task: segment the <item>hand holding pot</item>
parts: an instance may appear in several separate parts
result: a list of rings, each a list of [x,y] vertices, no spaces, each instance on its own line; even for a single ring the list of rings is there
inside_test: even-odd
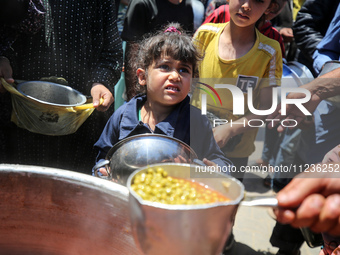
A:
[[[330,164],[319,165],[330,171],[328,172],[314,172],[310,169],[294,178],[287,186],[278,193],[277,197],[279,206],[281,209],[275,211],[277,218],[281,223],[290,224],[294,227],[308,227],[315,232],[326,232],[332,235],[340,236],[340,182],[339,180],[340,174],[330,170],[335,166],[339,166],[340,163],[332,163]],[[296,208],[300,207],[296,210],[282,209],[283,208]]]
[[[7,83],[13,83],[14,81],[14,79],[12,77],[12,69],[9,60],[5,57],[0,57],[0,77],[4,78]],[[1,83],[1,79],[0,82],[0,93],[4,93],[7,91],[3,86]]]
[[[114,101],[114,98],[112,94],[108,88],[103,85],[99,83],[94,83],[91,90],[91,95],[93,98],[93,104],[96,109],[103,112],[107,111],[111,105]],[[103,98],[104,100],[102,104],[100,104],[100,99]]]

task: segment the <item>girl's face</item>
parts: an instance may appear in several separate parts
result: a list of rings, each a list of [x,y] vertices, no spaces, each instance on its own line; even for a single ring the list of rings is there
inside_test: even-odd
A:
[[[229,10],[232,21],[238,26],[241,27],[246,27],[251,25],[255,25],[256,22],[260,19],[263,14],[268,14],[270,11],[271,4],[271,0],[230,0],[229,3]]]
[[[180,103],[189,93],[192,80],[193,72],[193,67],[192,65],[172,58],[167,56],[163,56],[159,59],[154,61],[152,65],[148,67],[147,73],[142,69],[137,69],[137,74],[140,85],[147,85],[147,100],[163,105],[171,106]]]

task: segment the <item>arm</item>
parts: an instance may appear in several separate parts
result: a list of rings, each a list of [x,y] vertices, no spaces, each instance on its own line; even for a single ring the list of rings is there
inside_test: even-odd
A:
[[[232,162],[228,159],[226,157],[217,144],[214,138],[213,133],[209,123],[209,127],[207,131],[205,132],[206,136],[204,140],[205,142],[203,143],[204,149],[205,150],[202,159],[203,157],[203,163],[204,163],[209,166],[219,166],[223,168],[225,166],[233,166]],[[201,139],[203,138],[199,138],[197,139]]]
[[[98,140],[94,145],[94,149],[98,150],[98,154],[96,158],[96,163],[97,163],[105,158],[110,149],[118,142],[119,138],[119,133],[121,118],[121,109],[118,109],[109,119]]]
[[[307,0],[301,8],[297,15],[296,20],[293,25],[293,29],[295,41],[298,47],[306,58],[306,59],[312,63],[313,59],[312,57],[315,50],[317,46],[324,36],[335,11],[336,1],[330,0]]]
[[[313,232],[326,232],[332,235],[339,236],[340,232],[340,174],[334,172],[334,166],[339,166],[340,162],[322,165],[322,169],[327,169],[329,172],[322,173],[310,172],[310,169],[294,178],[285,188],[278,193],[277,197],[280,209],[276,210],[277,220],[285,224],[290,224],[294,227],[310,227]],[[286,208],[298,208],[297,210]]]
[[[230,166],[233,164],[225,156],[217,144],[214,138],[210,123],[207,117],[201,115],[200,111],[196,108],[192,107],[190,113],[190,118],[191,119],[187,120],[190,126],[190,145],[196,153],[199,159],[203,160],[204,163],[209,166],[214,166],[218,165],[222,167],[225,166]]]
[[[293,23],[293,19],[292,8],[290,4],[291,3],[284,3],[284,5],[282,8],[282,10],[273,20],[274,27],[278,30],[282,37],[283,37],[284,43],[288,43],[292,41],[294,37],[292,27]]]
[[[340,162],[340,144],[339,144],[326,154],[322,162],[323,163],[329,163],[336,162]]]
[[[99,111],[106,111],[114,101],[113,96],[111,92],[114,86],[117,82],[119,80],[122,69],[122,61],[123,57],[122,46],[122,42],[119,36],[115,16],[115,2],[112,0],[108,1],[102,1],[103,5],[102,10],[104,35],[104,39],[101,52],[97,63],[92,72],[92,86],[91,93],[94,105]],[[104,99],[103,105],[99,105],[100,98]]]
[[[340,68],[338,68],[321,76],[315,79],[311,82],[299,87],[309,90],[311,93],[311,98],[308,102],[302,105],[310,112],[313,113],[318,105],[321,101],[330,97],[340,94],[340,85],[339,81],[340,75]],[[295,119],[299,124],[307,117],[294,105],[290,104],[286,106],[286,110],[287,116],[281,115],[281,105],[278,106],[274,113],[269,116],[268,115],[268,119]],[[298,98],[304,98],[306,94],[298,93],[289,93],[287,98],[291,99]],[[277,129],[281,133],[284,129],[284,127],[280,125]],[[273,128],[275,126],[269,125],[269,128]]]
[[[0,59],[0,77],[4,78],[7,83],[13,83],[14,81],[14,79],[12,77],[12,69],[9,60],[5,57],[1,56]],[[0,93],[5,93],[6,91],[6,90],[1,83],[1,80],[0,83]]]
[[[330,24],[324,37],[321,42],[317,46],[317,48],[313,55],[314,61],[313,66],[317,74],[319,74],[323,68],[324,64],[329,61],[335,60],[339,60],[340,52],[339,46],[340,34],[339,28],[340,24],[340,4],[339,4],[336,12]]]
[[[213,130],[214,136],[217,143],[221,148],[224,147],[230,138],[239,134],[244,133],[248,130],[254,128],[248,125],[243,125],[244,121],[246,123],[253,119],[259,119],[264,120],[267,116],[260,115],[256,115],[252,113],[250,113],[235,121],[233,121],[233,126],[229,123],[215,127]],[[268,110],[271,106],[272,91],[272,87],[266,87],[261,89],[259,95],[260,99],[259,100],[260,104],[258,110]],[[254,121],[253,125],[259,125],[262,123],[256,123]]]
[[[279,30],[279,32],[281,35],[284,41],[284,43],[289,43],[293,41],[294,37],[292,28],[288,28],[284,27]]]

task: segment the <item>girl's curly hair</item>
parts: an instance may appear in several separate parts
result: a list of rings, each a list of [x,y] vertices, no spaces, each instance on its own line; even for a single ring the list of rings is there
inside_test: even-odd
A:
[[[169,23],[168,25],[154,34],[143,39],[140,44],[134,59],[135,59],[134,66],[133,70],[137,70],[138,68],[142,68],[147,72],[148,67],[153,64],[153,62],[157,60],[163,56],[168,56],[172,58],[193,65],[193,76],[196,77],[198,76],[198,62],[203,59],[202,55],[194,45],[192,41],[192,37],[183,30],[178,23]],[[145,86],[140,86],[136,79],[136,91],[140,93],[144,92]]]

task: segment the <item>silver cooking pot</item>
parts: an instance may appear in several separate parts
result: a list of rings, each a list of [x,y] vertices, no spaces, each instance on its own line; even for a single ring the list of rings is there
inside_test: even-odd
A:
[[[107,178],[117,180],[121,185],[126,185],[129,175],[139,168],[152,164],[158,163],[173,162],[182,163],[180,162],[188,163],[192,162],[198,157],[191,147],[178,139],[160,134],[141,134],[133,136],[124,139],[115,144],[108,152],[105,160],[100,162],[94,166],[95,173],[98,177],[97,170],[102,167],[105,167],[109,177]]]
[[[61,106],[65,107],[78,106],[82,105],[86,102],[87,98],[82,94],[78,91],[68,86],[66,86],[55,83],[43,81],[28,81],[17,84],[17,90],[25,96],[34,100],[41,103],[56,106]]]
[[[64,170],[34,166],[12,165],[0,164],[0,254],[13,255],[72,255],[76,254],[87,255],[98,254],[102,255],[123,254],[136,255],[141,254],[136,247],[131,232],[128,210],[128,191],[126,187],[104,180],[87,175]]]
[[[205,172],[199,172],[202,167],[196,165],[168,163],[170,164],[157,164],[148,166],[132,173],[127,182],[127,186],[129,190],[129,209],[133,234],[135,241],[144,254],[151,255],[216,255],[220,254],[233,226],[238,205],[255,206],[277,207],[277,201],[275,197],[250,199],[249,201],[241,201],[244,196],[244,188],[243,184],[234,178],[218,172],[207,173]],[[131,188],[135,175],[141,172],[146,172],[149,167],[156,168],[160,167],[167,171],[169,176],[187,179],[195,180],[206,185],[228,197],[231,201],[199,205],[171,205],[152,202],[144,200],[134,192]]]
[[[215,255],[222,247],[229,234],[239,202],[243,197],[244,187],[240,182],[233,178],[216,174],[205,176],[198,175],[198,180],[227,195],[232,201],[225,203],[217,203],[208,205],[188,206],[173,206],[149,203],[142,200],[133,192],[129,195],[130,184],[136,174],[134,172],[129,179],[128,188],[118,184],[87,175],[69,171],[44,167],[0,164],[0,254],[50,255],[97,254],[103,255],[120,254],[136,255],[141,254],[140,248],[145,254],[208,255]],[[185,178],[195,174],[196,167],[191,169],[189,164],[172,164],[161,165],[171,175]],[[261,205],[251,200],[247,205]],[[136,247],[133,237],[137,243],[141,248]],[[228,190],[224,189],[227,182]],[[131,224],[133,229],[134,236],[132,235]]]

